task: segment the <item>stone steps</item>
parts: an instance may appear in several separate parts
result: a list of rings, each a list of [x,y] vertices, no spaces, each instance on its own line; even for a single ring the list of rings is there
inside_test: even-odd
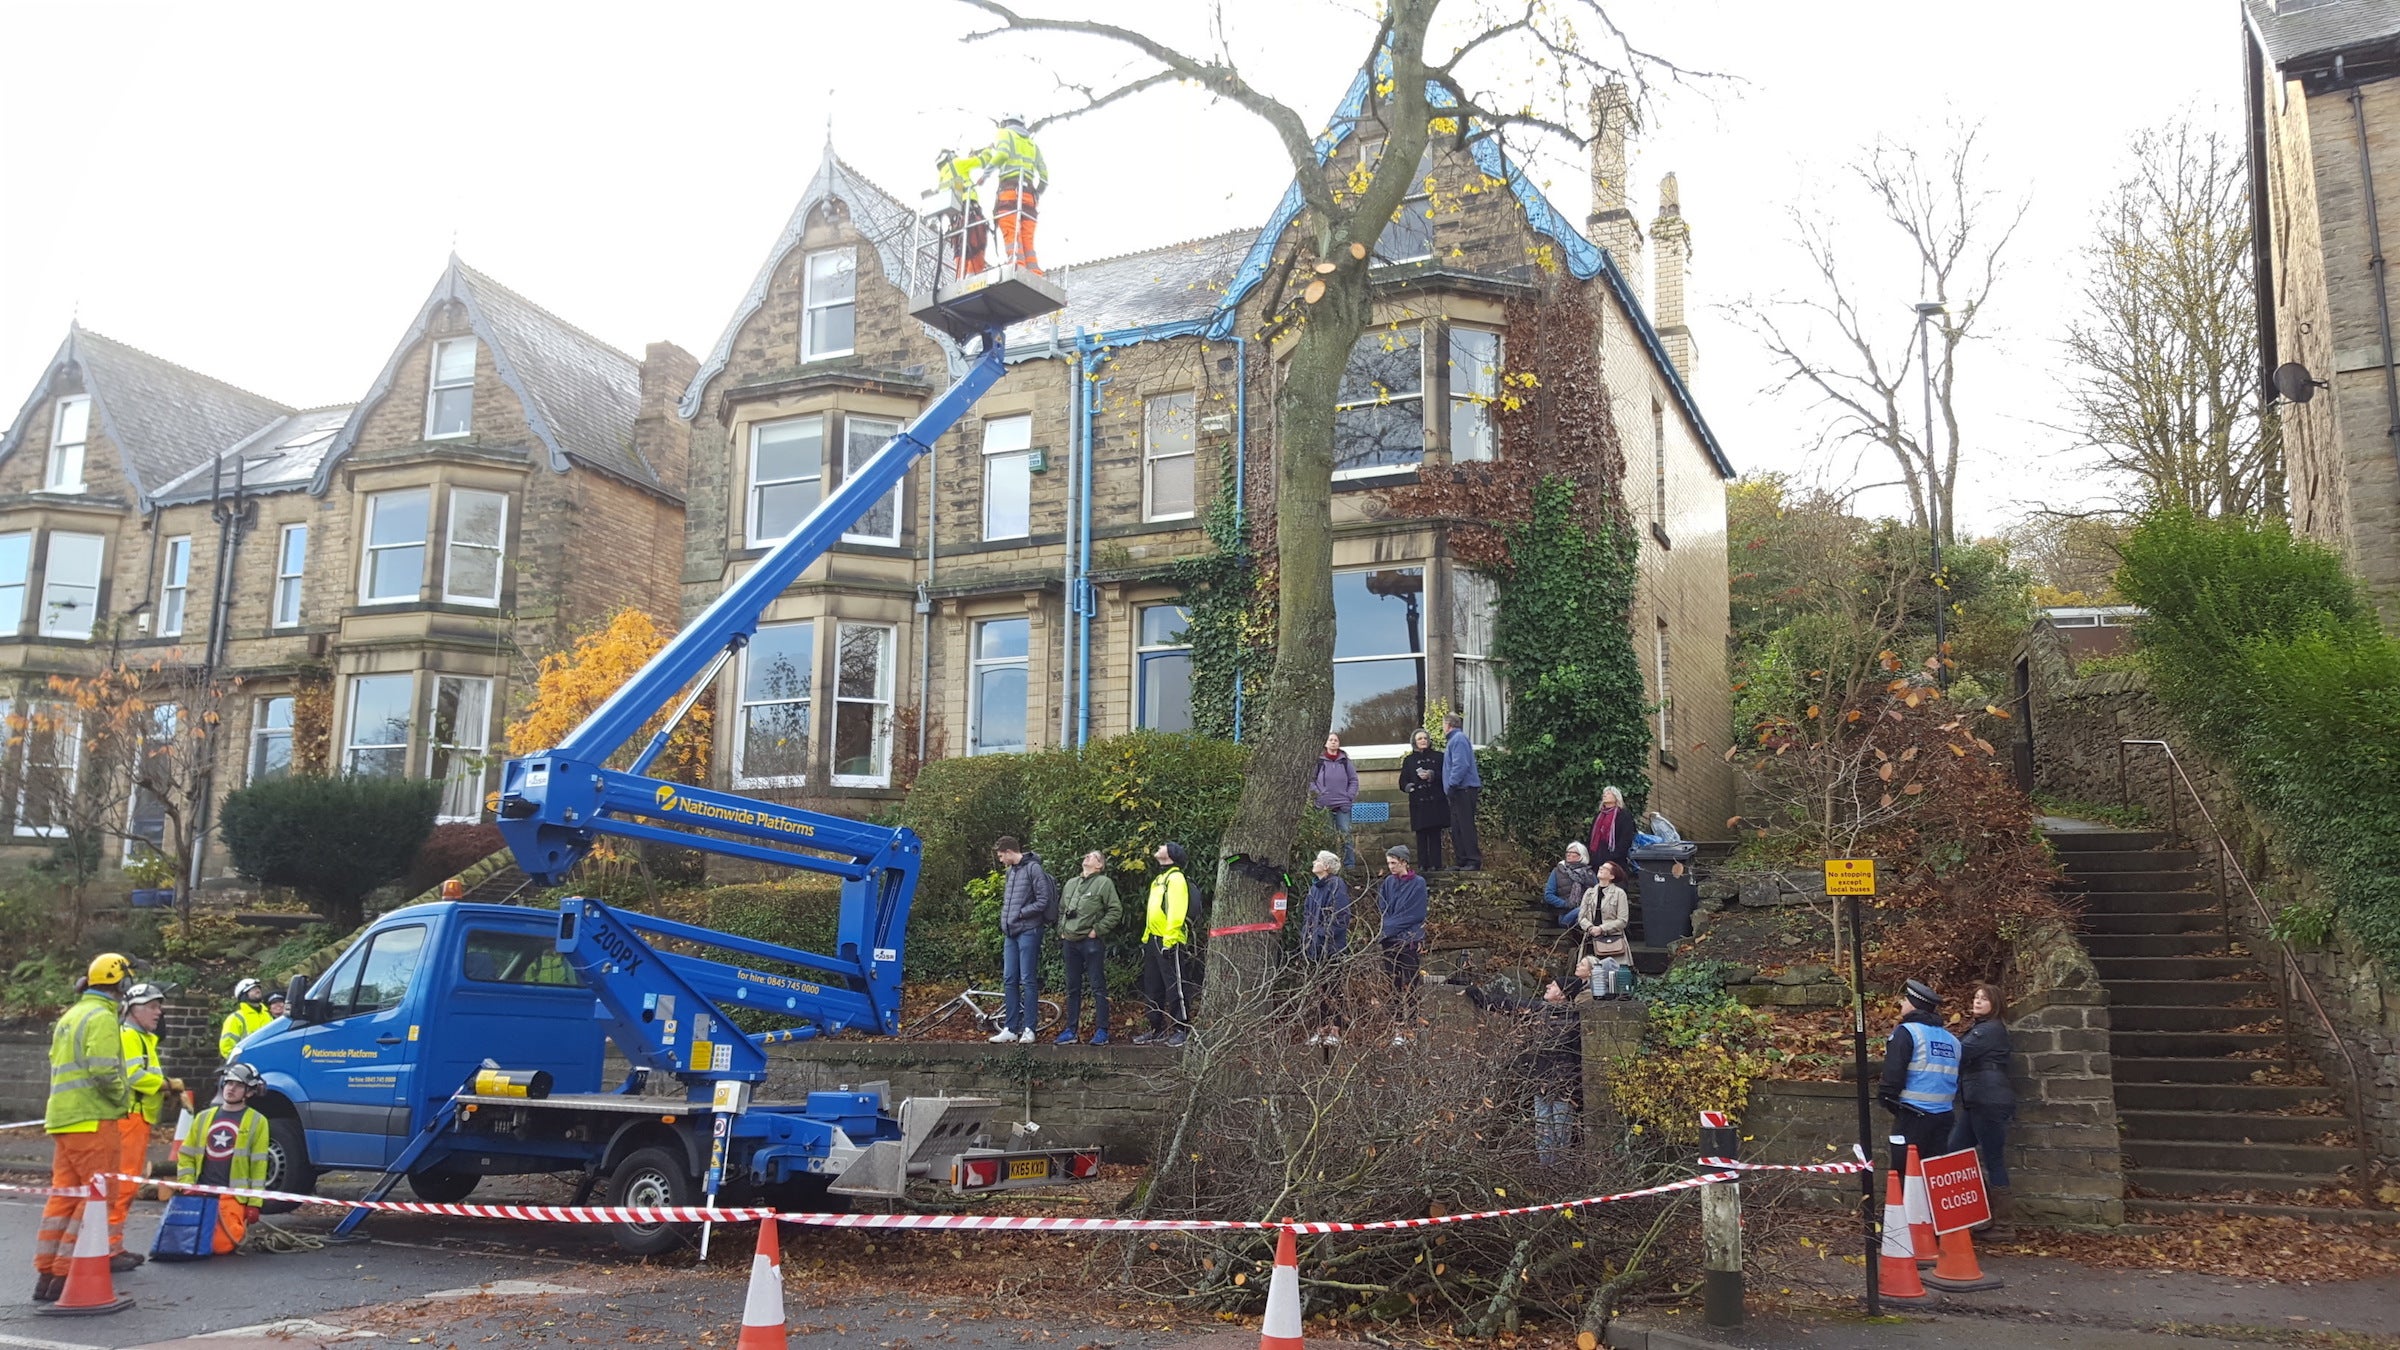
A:
[[[2290,1044],[2288,1036],[2279,1031],[2268,1034],[2226,1031],[2142,1030],[2111,1029],[2111,1054],[2119,1060],[2183,1059],[2235,1057],[2252,1069],[2274,1067],[2282,1063],[2285,1056],[2261,1054],[2281,1050]]]
[[[2170,1219],[2194,1216],[2247,1216],[2301,1219],[2312,1223],[2366,1225],[2379,1228],[2400,1229],[2400,1211],[2361,1209],[2330,1206],[2222,1201],[2204,1201],[2133,1198],[2124,1203],[2129,1218]]]
[[[2128,1165],[2142,1169],[2267,1173],[2286,1176],[2283,1190],[2335,1183],[2342,1168],[2356,1163],[2359,1155],[2355,1148],[2216,1140],[2134,1138],[2122,1144]]]
[[[2228,1032],[2280,1017],[2277,1008],[2234,1007],[2224,1004],[2191,1005],[2187,1004],[2125,1004],[2112,1007],[2112,1032]]]
[[[2194,851],[2175,849],[2142,849],[2078,848],[2058,847],[2059,858],[2070,879],[2093,877],[2099,874],[2176,872],[2197,868],[2200,856]],[[2052,836],[2053,845],[2059,845],[2060,836]]]
[[[2204,1091],[2196,1091],[2189,1082],[2128,1080],[2120,1073],[2114,1096],[2120,1111],[2175,1112],[2203,1106],[2246,1118],[2324,1098],[2331,1089],[2322,1085],[2288,1085],[2252,1083],[2244,1081],[2211,1083]],[[2296,1116],[2287,1118],[2323,1122],[2325,1129],[2340,1128],[2346,1116]]]
[[[2088,910],[2081,916],[2080,926],[2087,935],[2137,936],[2154,934],[2223,933],[2223,918],[2218,910],[2213,908],[2203,911],[2169,912],[2096,912]]]
[[[2129,1110],[2119,1109],[2120,1128],[2128,1142],[2145,1139],[2239,1143],[2308,1144],[2332,1134],[2348,1135],[2347,1118],[2252,1114],[2215,1110]]]
[[[2128,934],[2091,933],[2083,936],[2083,945],[2095,960],[2131,957],[2219,956],[2228,955],[2226,938],[2220,933]]]
[[[2080,873],[2069,867],[2068,872],[2071,884],[2065,888],[2094,898],[2144,892],[2177,892],[2197,890],[2215,903],[2214,891],[2195,888],[2195,875],[2188,870],[2144,871],[2117,871]]]
[[[2162,1195],[2197,1195],[2254,1192],[2276,1194],[2334,1183],[2335,1178],[2315,1180],[2286,1173],[2244,1170],[2238,1171],[2197,1168],[2129,1168],[2125,1177],[2127,1186]],[[2342,1150],[2348,1161],[2355,1162],[2358,1156],[2356,1150]]]
[[[2266,991],[2263,981],[2246,981],[2226,979],[2149,979],[2130,978],[2109,982],[2112,1007],[2123,1011],[2154,1006],[2191,1007],[2231,1005]],[[2270,1001],[2265,1007],[2248,1010],[2263,1016],[2278,1006]]]
[[[2113,1058],[2114,1075],[2120,1088],[2127,1083],[2217,1084],[2249,1084],[2254,1073],[2286,1067],[2278,1060],[2227,1059],[2220,1057],[2118,1057]],[[2322,1094],[2335,1091],[2329,1086],[2318,1086],[2313,1089]]]
[[[2265,982],[2255,962],[2244,956],[2139,956],[2108,957],[2092,951],[2094,964],[2103,984],[2113,992],[2121,984],[2149,985],[2162,982],[2204,981],[2256,986]]]

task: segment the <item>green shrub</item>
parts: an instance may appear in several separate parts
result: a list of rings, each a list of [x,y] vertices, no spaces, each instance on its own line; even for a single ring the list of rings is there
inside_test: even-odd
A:
[[[298,775],[264,781],[228,794],[222,809],[222,833],[236,870],[261,884],[293,887],[336,927],[354,927],[362,920],[364,898],[377,888],[405,876],[432,829],[443,785],[437,781],[359,777],[323,778]]]
[[[2272,819],[2296,858],[2325,875],[2334,919],[2386,964],[2400,962],[2400,645],[2380,625],[2333,552],[2293,538],[2283,524],[2162,514],[2144,521],[2126,542],[2119,588],[2150,614],[2137,631],[2138,650],[2156,696],[2188,728],[2198,746],[2226,765],[2245,799]],[[2284,925],[2296,938],[2325,928],[2318,916],[2302,914]]]
[[[1005,834],[1023,839],[1032,833],[1024,786],[1025,754],[945,758],[924,765],[897,813],[897,823],[915,830],[924,846],[917,895],[918,914],[958,905],[957,916],[963,919],[966,882],[991,870],[993,840]]]

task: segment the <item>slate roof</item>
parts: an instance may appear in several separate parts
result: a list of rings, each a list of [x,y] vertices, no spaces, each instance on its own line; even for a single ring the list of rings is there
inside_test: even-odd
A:
[[[818,167],[751,284],[679,402],[679,414],[688,420],[697,414],[705,386],[725,369],[741,327],[765,302],[777,265],[804,236],[810,212],[830,197],[847,205],[856,228],[872,243],[885,276],[903,287],[912,270],[907,251],[917,212],[839,159],[828,143]],[[926,328],[955,359],[957,344],[930,327]]]
[[[2400,39],[2400,0],[2244,0],[2245,18],[2270,62],[2278,68],[2374,43]]]
[[[552,314],[453,257],[372,387],[328,448],[312,479],[312,490],[323,490],[336,463],[354,447],[366,415],[391,394],[403,356],[426,335],[437,308],[453,299],[464,306],[471,330],[485,345],[503,382],[520,397],[531,429],[547,451],[551,470],[564,473],[571,463],[581,463],[674,497],[635,447],[632,432],[640,405],[640,362]]]
[[[69,364],[79,366],[104,432],[119,451],[128,480],[145,503],[160,488],[223,449],[250,436],[292,411],[289,406],[225,383],[76,325],[72,328],[29,399],[0,442],[0,459],[14,452],[23,441],[35,414],[54,392]]]
[[[221,477],[224,489],[229,491],[239,463],[241,480],[246,493],[263,493],[307,489],[356,405],[340,405],[304,410],[279,419],[222,452],[214,461],[200,463],[158,489],[152,499],[162,505],[208,500],[212,491],[212,478]],[[223,464],[219,475],[211,475],[211,462]]]
[[[1067,294],[1065,309],[1013,326],[1005,336],[1011,347],[1021,353],[1056,336],[1065,341],[1079,329],[1094,335],[1137,328],[1211,319],[1225,300],[1256,234],[1248,227],[1231,232],[1085,263],[1054,267],[1045,275]]]

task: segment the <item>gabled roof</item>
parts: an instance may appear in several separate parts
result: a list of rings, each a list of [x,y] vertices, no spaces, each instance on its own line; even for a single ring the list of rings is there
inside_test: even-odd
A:
[[[291,411],[289,407],[74,325],[18,416],[0,440],[0,459],[14,453],[26,436],[36,410],[51,397],[69,365],[78,367],[104,432],[120,454],[125,474],[143,505],[158,488]]]
[[[1057,336],[1063,340],[1079,331],[1093,335],[1209,320],[1216,314],[1240,272],[1256,232],[1246,229],[1050,270],[1046,275],[1067,294],[1065,309],[1013,326],[1004,336],[1010,347],[1022,353]]]
[[[726,368],[741,328],[765,303],[777,266],[803,238],[811,212],[828,199],[839,199],[849,208],[854,225],[873,245],[886,278],[905,288],[911,270],[907,252],[917,213],[839,159],[828,143],[818,167],[750,286],[679,402],[678,411],[686,420],[696,416],[705,387]],[[954,356],[957,345],[929,326],[927,330]]]
[[[216,489],[230,492],[238,473],[245,494],[307,489],[356,405],[337,405],[332,407],[303,410],[281,418],[157,489],[152,500],[162,506],[208,500]]]
[[[2400,34],[2400,0],[2244,0],[2243,10],[2248,25],[2271,64],[2278,68],[2375,43],[2388,43]]]
[[[353,409],[317,467],[310,488],[323,491],[336,464],[354,447],[367,415],[390,395],[405,353],[426,336],[437,309],[448,301],[462,304],[472,332],[486,345],[500,378],[519,397],[531,429],[547,451],[551,470],[563,473],[576,462],[673,496],[634,445],[632,429],[640,408],[640,362],[561,319],[462,262],[454,255],[365,398]]]

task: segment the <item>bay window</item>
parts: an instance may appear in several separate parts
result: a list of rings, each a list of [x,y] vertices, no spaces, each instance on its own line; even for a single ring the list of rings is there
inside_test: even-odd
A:
[[[436,676],[429,738],[428,777],[444,784],[437,819],[442,822],[476,822],[483,814],[483,779],[489,740],[490,679],[484,677]]]
[[[733,769],[736,786],[801,785],[806,780],[814,667],[814,622],[762,624],[742,653]]]
[[[1451,608],[1455,687],[1454,708],[1462,718],[1466,730],[1477,745],[1498,742],[1505,728],[1506,708],[1502,683],[1491,655],[1497,614],[1497,591],[1495,581],[1485,573],[1455,566],[1451,572]]]
[[[1422,460],[1424,448],[1424,380],[1420,329],[1410,324],[1365,331],[1354,344],[1338,391],[1334,435],[1334,476],[1337,480],[1415,468]]]
[[[361,604],[416,602],[421,596],[428,544],[430,489],[417,488],[369,495],[366,502],[367,517],[365,555],[361,568]]]
[[[21,630],[30,571],[33,535],[29,532],[0,533],[0,633],[13,639]]]
[[[751,428],[750,487],[747,535],[751,547],[770,546],[788,537],[819,504],[823,492],[825,419],[821,414],[758,424]]]
[[[360,675],[351,680],[343,770],[345,774],[373,777],[402,777],[406,776],[415,679],[411,673]]]
[[[294,697],[286,695],[261,698],[254,703],[247,778],[249,784],[289,775],[292,764]]]
[[[10,737],[21,742],[15,834],[25,837],[64,838],[72,824],[81,746],[79,725],[72,704],[44,700],[26,703],[22,717],[8,719]],[[9,706],[0,701],[0,714]]]
[[[443,595],[444,601],[482,606],[497,606],[501,597],[504,548],[508,498],[502,493],[461,488],[451,490]]]
[[[838,626],[831,782],[836,786],[884,787],[889,785],[894,629],[889,626],[845,623]]]
[[[1449,415],[1448,422],[1451,458],[1458,463],[1488,461],[1495,459],[1497,437],[1494,422],[1494,405],[1498,395],[1502,360],[1502,335],[1491,331],[1453,326],[1448,330]]]
[[[897,421],[846,415],[844,419],[844,482],[865,467],[902,428]],[[844,541],[892,545],[899,543],[899,511],[900,487],[896,486],[856,519],[843,536]]]
[[[106,540],[103,536],[62,532],[50,533],[39,628],[41,635],[82,639],[89,638],[94,630]]]
[[[1405,748],[1413,731],[1422,723],[1425,699],[1423,570],[1414,567],[1336,573],[1333,579],[1336,616],[1333,729],[1353,755]]]

